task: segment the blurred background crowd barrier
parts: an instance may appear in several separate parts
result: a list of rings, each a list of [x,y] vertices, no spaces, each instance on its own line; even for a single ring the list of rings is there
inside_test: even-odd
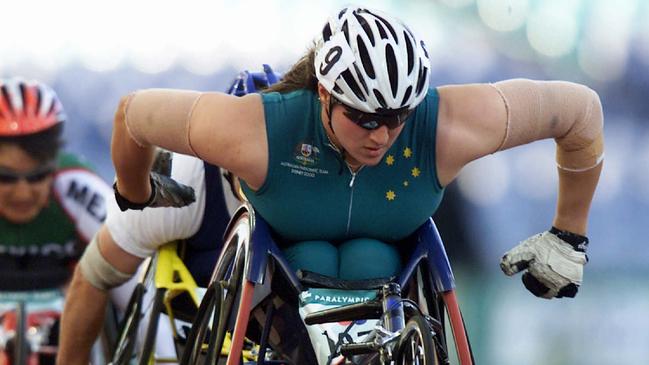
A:
[[[529,235],[549,228],[556,200],[556,173],[553,141],[545,141],[493,155],[468,166],[450,188],[436,218],[451,257],[473,345],[479,364],[649,364],[649,187],[649,2],[638,0],[404,0],[365,2],[367,6],[394,13],[423,36],[432,58],[432,85],[496,81],[510,78],[559,79],[584,83],[600,93],[605,111],[606,158],[602,178],[593,204],[589,230],[591,245],[584,283],[576,299],[547,301],[535,298],[524,289],[519,278],[505,278],[497,267],[500,256],[509,248]],[[116,0],[108,2],[62,0],[53,2],[23,0],[3,2],[0,28],[0,75],[42,79],[57,90],[70,118],[65,134],[69,149],[85,156],[108,181],[113,178],[109,149],[112,116],[120,96],[138,88],[161,87],[222,91],[241,69],[260,69],[262,63],[269,63],[278,71],[286,71],[305,51],[330,14],[348,1],[136,1]]]

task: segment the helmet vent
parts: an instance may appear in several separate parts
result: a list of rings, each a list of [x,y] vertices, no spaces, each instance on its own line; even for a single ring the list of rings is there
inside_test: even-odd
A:
[[[325,42],[329,40],[332,34],[331,28],[329,23],[327,23],[323,29],[322,33],[323,39]]]
[[[364,90],[365,94],[369,93],[369,91],[366,83],[363,77],[359,77],[358,80],[359,78],[360,83]],[[354,65],[356,75],[360,75],[361,73],[356,63],[353,63],[353,67]]]
[[[426,58],[429,59],[429,56],[425,45],[423,41],[424,40],[420,41],[420,45],[421,45],[423,51]]]
[[[418,81],[416,91],[416,95],[420,94],[426,81],[428,76],[427,73],[428,69],[424,68],[422,64],[420,64]]]
[[[375,79],[376,75],[366,46],[361,37],[357,35],[357,42],[361,60],[363,68],[367,74],[371,79]],[[356,63],[353,64],[356,65]]]
[[[50,106],[49,110],[47,114],[48,116],[55,112],[56,106],[57,105],[55,101],[52,101],[52,102]]]
[[[407,70],[407,74],[410,75],[413,70],[414,64],[414,54],[413,45],[411,40],[404,30],[404,37],[406,41],[407,58],[408,64]]]
[[[366,99],[359,87],[359,86],[351,72],[348,69],[344,71],[341,74],[344,80],[356,96],[359,99],[365,103]]]
[[[373,92],[377,100],[380,104],[382,108],[387,108],[387,103],[386,105],[385,99],[382,95],[379,90],[375,89],[373,89]]]
[[[14,107],[13,109],[13,104],[11,101],[9,93],[5,85],[4,84],[1,88],[3,98],[4,98],[9,109],[12,113],[13,114],[15,114]]]
[[[393,37],[393,38],[397,45],[398,44],[398,40],[397,35],[394,29],[390,23],[383,18],[379,16],[368,11],[368,13],[369,13],[373,15],[385,25],[388,30],[389,30]]]
[[[36,88],[36,104],[37,108],[36,113],[37,115],[41,110],[42,104],[41,106],[42,98],[42,94],[40,88]]]
[[[26,99],[27,101],[26,92],[27,92],[26,87],[24,83],[20,83],[19,85],[20,93],[22,99],[23,105],[23,112],[26,116],[27,114],[27,110]]]
[[[365,33],[368,37],[372,46],[375,46],[375,42],[374,35],[371,29],[371,28],[365,18],[355,13],[354,14],[354,15],[357,20],[365,32]]]
[[[408,101],[412,92],[412,85],[409,85],[404,94],[404,96],[402,100],[401,107],[404,107]]]
[[[391,89],[393,97],[396,97],[398,86],[398,67],[396,57],[393,49],[391,45],[387,43],[386,48],[386,61]]]
[[[377,20],[375,22],[379,31],[379,32],[381,39],[386,39],[388,38],[385,29],[381,23]]]
[[[346,19],[341,28],[341,29],[343,32],[345,37],[348,44],[350,44],[350,39],[349,35],[348,22]]]
[[[416,38],[408,27],[404,24],[403,25],[405,30],[410,36],[410,38],[414,40]]]
[[[345,8],[341,10],[338,15],[338,19],[341,19],[346,12],[347,10],[347,8]]]

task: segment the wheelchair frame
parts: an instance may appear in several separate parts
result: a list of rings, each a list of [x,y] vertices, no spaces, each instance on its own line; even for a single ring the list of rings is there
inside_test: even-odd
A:
[[[129,364],[135,350],[135,344],[141,319],[144,315],[144,296],[148,286],[153,286],[155,291],[150,312],[149,322],[145,334],[141,352],[137,360],[138,365],[152,364],[157,361],[166,362],[174,362],[178,359],[162,358],[156,360],[154,352],[159,317],[164,309],[170,320],[174,338],[178,336],[176,329],[173,325],[175,316],[171,301],[182,294],[187,294],[194,305],[198,308],[200,301],[197,292],[198,287],[191,274],[177,254],[178,242],[174,241],[163,245],[154,256],[143,263],[144,268],[127,306],[127,310],[121,323],[110,364],[115,365],[124,365]]]
[[[212,332],[209,337],[207,364],[215,363],[221,348],[227,325],[233,327],[231,347],[227,359],[227,365],[235,365],[241,361],[240,353],[243,347],[244,338],[248,330],[251,311],[273,295],[271,287],[274,275],[279,275],[288,283],[289,290],[298,295],[304,287],[284,258],[279,248],[272,239],[270,229],[265,221],[259,217],[255,217],[254,209],[245,202],[233,216],[227,229],[223,247],[215,268],[208,291],[201,304],[187,341],[188,345],[183,353],[181,364],[193,364],[208,332],[207,327],[212,323]],[[441,295],[441,303],[426,303],[427,307],[434,309],[437,320],[443,323],[444,319],[443,310],[447,311],[460,365],[470,365],[474,362],[455,292],[455,281],[441,239],[431,218],[413,235],[416,239],[416,246],[408,262],[395,282],[402,287],[406,287],[415,274],[422,279],[421,268],[429,273],[430,287],[433,291],[432,295]],[[274,308],[271,300],[267,306],[266,318],[261,329],[260,352],[256,364],[273,364],[264,360],[268,337]],[[235,301],[237,310],[234,323],[231,316]],[[443,344],[446,348],[446,335],[442,333]],[[233,257],[232,249],[236,249]],[[226,279],[228,272],[231,276]],[[233,262],[227,261],[233,258]]]
[[[205,295],[200,302],[197,293],[197,286],[189,271],[177,254],[177,241],[164,245],[147,264],[133,293],[121,328],[111,364],[116,365],[129,364],[135,348],[135,341],[143,310],[143,300],[147,285],[153,284],[155,291],[151,313],[142,348],[137,363],[141,365],[179,360],[154,358],[154,348],[159,316],[164,309],[173,323],[175,314],[171,301],[182,294],[187,294],[197,310],[187,341],[181,352],[176,342],[176,350],[182,365],[196,364],[200,360],[205,364],[217,364],[225,338],[226,326],[233,327],[230,349],[227,353],[227,365],[234,365],[241,361],[244,339],[249,328],[250,316],[253,309],[264,307],[265,320],[258,332],[261,339],[256,364],[272,364],[277,362],[265,360],[275,307],[273,303],[273,278],[277,275],[287,284],[285,289],[296,299],[305,286],[293,271],[272,238],[270,228],[261,217],[256,217],[251,204],[244,203],[234,214],[226,230],[224,244]],[[427,299],[422,288],[417,287],[418,300],[424,302],[424,311],[433,313],[433,317],[442,324],[435,330],[440,332],[443,348],[446,353],[446,336],[444,326],[444,310],[447,311],[460,365],[470,365],[474,362],[455,292],[455,281],[441,239],[433,222],[430,218],[413,236],[416,242],[409,260],[393,283],[405,289],[414,278],[433,291]],[[364,353],[359,346],[348,346],[347,353],[354,354]],[[320,313],[320,323],[336,321],[340,318],[327,320],[327,314]],[[173,335],[176,341],[179,337],[172,322]],[[209,338],[206,357],[202,355],[206,347],[204,341]],[[344,312],[347,307],[338,307],[333,312]],[[236,317],[232,317],[235,307]],[[404,328],[391,328],[398,331]]]

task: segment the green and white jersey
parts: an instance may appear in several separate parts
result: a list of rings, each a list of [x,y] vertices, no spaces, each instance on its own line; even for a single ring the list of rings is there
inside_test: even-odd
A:
[[[30,277],[34,280],[55,279],[54,276],[67,276],[69,272],[67,264],[79,258],[85,246],[99,228],[106,216],[105,199],[113,191],[104,181],[74,156],[69,154],[62,154],[59,159],[59,167],[55,173],[52,186],[52,191],[48,205],[30,222],[23,224],[14,224],[0,217],[0,266],[1,284],[6,284],[13,277],[30,287],[26,282]],[[38,279],[36,273],[50,273],[49,277]],[[66,275],[61,271],[61,267],[65,267]],[[33,283],[37,288],[39,283]]]

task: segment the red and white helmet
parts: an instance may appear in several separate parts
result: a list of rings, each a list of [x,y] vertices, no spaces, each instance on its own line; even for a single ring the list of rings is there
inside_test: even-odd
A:
[[[378,11],[355,7],[347,7],[329,19],[316,43],[315,70],[319,82],[335,97],[348,106],[364,112],[382,114],[397,110],[414,109],[424,98],[428,89],[430,70],[430,60],[423,41],[414,35],[402,22],[387,14]]]
[[[37,81],[29,81],[19,78],[11,78],[9,79],[0,79],[0,136],[13,137],[38,133],[65,121],[66,117],[63,107],[56,94],[49,86]]]

